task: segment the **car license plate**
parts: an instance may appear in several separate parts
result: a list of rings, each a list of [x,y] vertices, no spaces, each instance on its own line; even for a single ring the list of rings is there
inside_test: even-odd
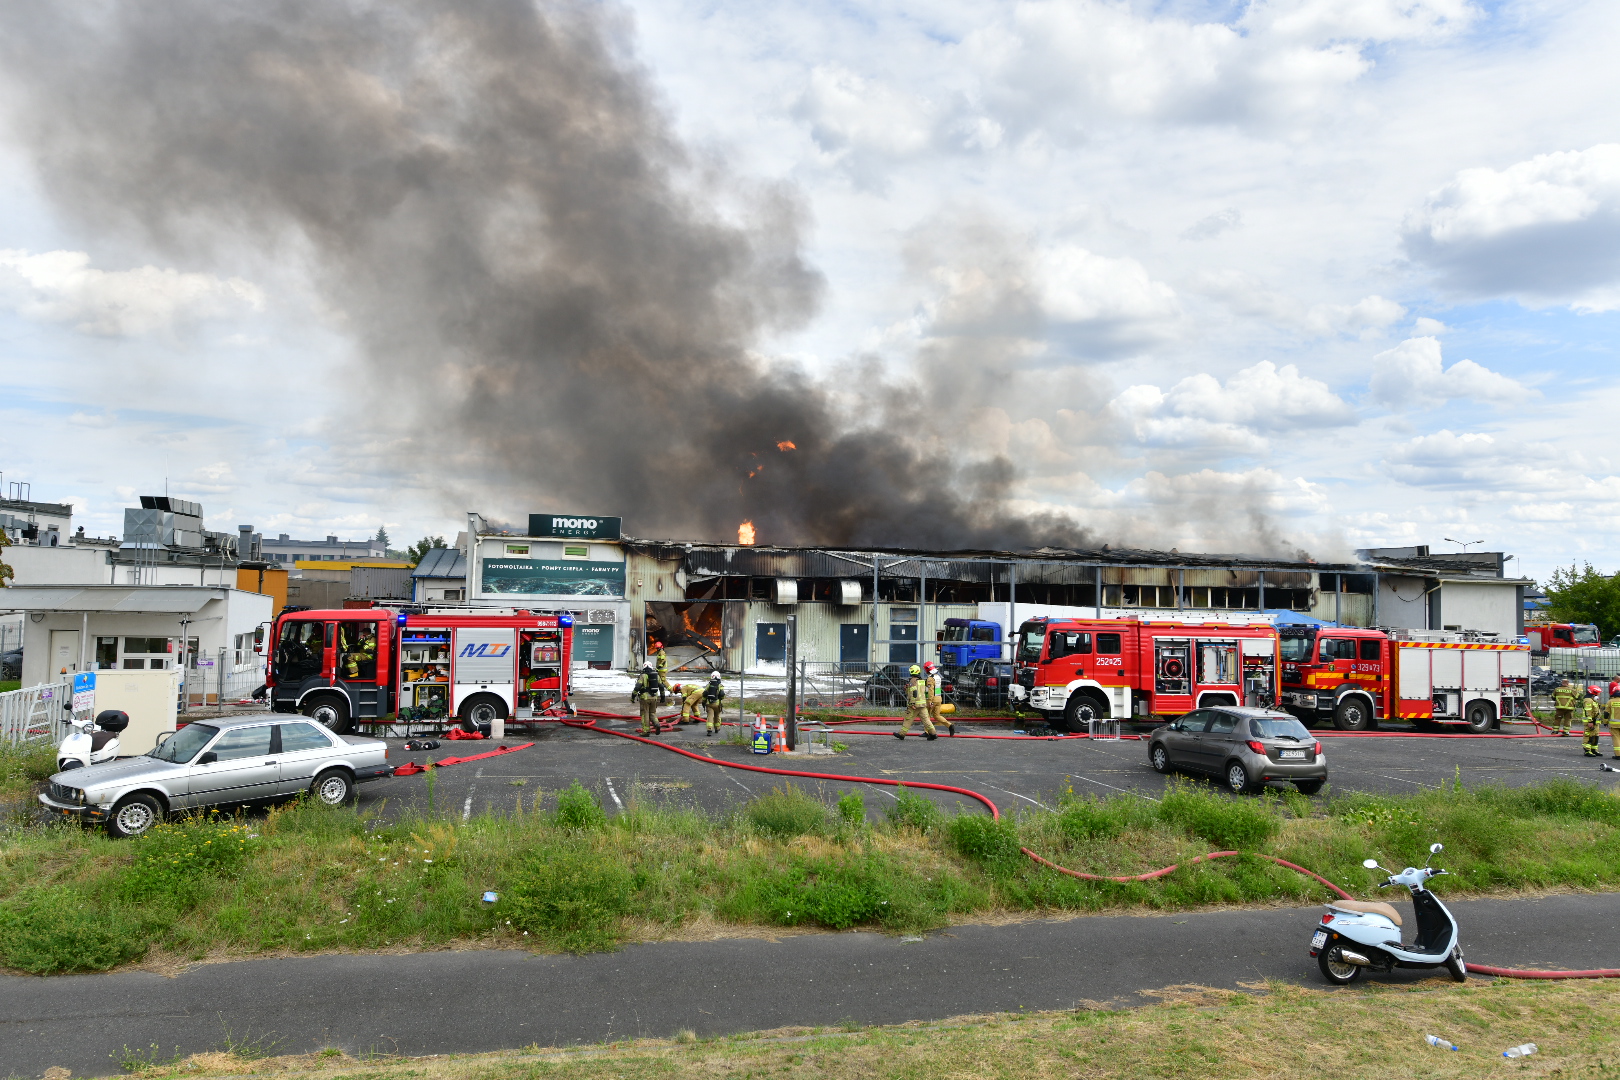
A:
[[[1319,929],[1313,936],[1310,947],[1314,950],[1319,950],[1326,944],[1327,938],[1327,932]]]
[[[1304,759],[1306,752],[1302,749],[1291,750],[1285,749],[1280,751],[1279,756],[1282,759]]]

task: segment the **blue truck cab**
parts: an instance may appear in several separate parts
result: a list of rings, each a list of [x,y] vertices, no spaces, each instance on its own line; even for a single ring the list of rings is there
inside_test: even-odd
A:
[[[973,619],[947,618],[939,646],[940,666],[949,669],[965,667],[975,659],[998,659],[1002,657],[1002,627],[996,622]]]

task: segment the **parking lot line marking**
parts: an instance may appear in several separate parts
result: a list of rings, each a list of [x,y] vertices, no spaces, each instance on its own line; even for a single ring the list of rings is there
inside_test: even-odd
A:
[[[1114,790],[1119,791],[1151,801],[1158,802],[1162,800],[1127,789],[1105,784],[1082,775],[1074,774],[1074,778],[1078,779]]]
[[[470,791],[464,803],[463,812],[463,821],[466,822],[470,820],[470,816],[473,798],[473,793]]]
[[[991,785],[981,780],[977,782],[983,786],[990,787],[994,790],[1019,798],[1050,812],[1057,812],[1052,808],[1045,804],[1016,792],[1008,789],[1004,789]]]
[[[624,805],[617,794],[612,782],[611,777],[604,777],[608,791],[614,802],[620,811],[625,810]]]

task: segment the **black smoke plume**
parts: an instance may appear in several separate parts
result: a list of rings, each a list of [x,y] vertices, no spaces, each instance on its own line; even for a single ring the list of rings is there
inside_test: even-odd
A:
[[[636,534],[728,541],[748,518],[767,542],[958,547],[1076,546],[1087,538],[1071,520],[1012,515],[1005,499],[1017,476],[1007,460],[961,461],[912,389],[857,371],[846,381],[819,380],[753,351],[767,334],[812,318],[823,282],[800,255],[801,210],[792,190],[746,184],[695,158],[675,137],[629,47],[624,17],[598,4],[520,0],[61,0],[6,5],[0,16],[0,53],[14,133],[31,152],[46,191],[74,221],[192,259],[254,244],[307,263],[324,298],[359,345],[367,369],[349,384],[357,407],[405,404],[397,435],[437,464],[448,510],[479,504],[513,521],[529,510],[622,513]]]

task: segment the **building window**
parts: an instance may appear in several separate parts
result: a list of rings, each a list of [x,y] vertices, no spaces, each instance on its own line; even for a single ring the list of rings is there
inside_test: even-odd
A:
[[[530,552],[530,545],[526,544],[505,544],[505,553],[509,555],[522,555],[527,556]]]
[[[165,637],[125,637],[119,663],[120,668],[131,670],[163,670],[172,666],[173,641]]]
[[[117,637],[97,637],[96,642],[96,668],[100,670],[116,669],[117,665],[118,641]]]
[[[564,546],[563,553],[565,557],[576,558],[588,558],[589,554],[589,550],[587,546]]]

